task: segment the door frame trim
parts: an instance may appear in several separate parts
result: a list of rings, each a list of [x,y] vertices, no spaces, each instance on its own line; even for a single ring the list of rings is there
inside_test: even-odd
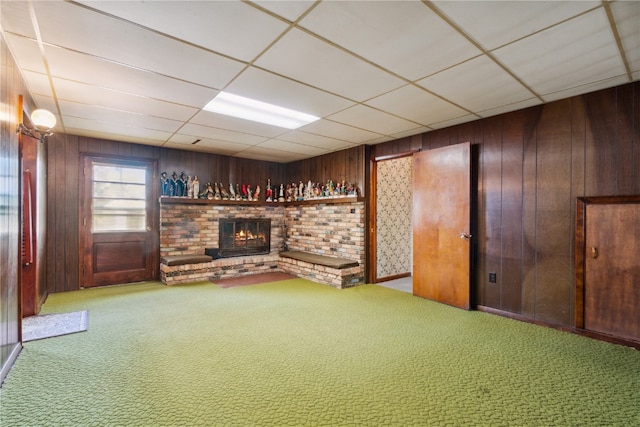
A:
[[[588,205],[605,204],[636,204],[640,203],[640,195],[635,196],[610,196],[588,197],[578,197],[576,201],[576,217],[575,240],[575,295],[574,324],[575,328],[585,331],[584,326],[584,310],[585,266],[587,253],[586,244],[586,231],[587,209]],[[593,335],[601,335],[596,332],[589,331]]]

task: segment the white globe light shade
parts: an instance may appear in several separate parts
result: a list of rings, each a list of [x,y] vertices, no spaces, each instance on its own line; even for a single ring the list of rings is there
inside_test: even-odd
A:
[[[55,116],[50,112],[46,110],[42,109],[38,109],[33,111],[30,118],[33,124],[40,130],[45,130],[47,131],[51,129],[55,126],[57,121]]]

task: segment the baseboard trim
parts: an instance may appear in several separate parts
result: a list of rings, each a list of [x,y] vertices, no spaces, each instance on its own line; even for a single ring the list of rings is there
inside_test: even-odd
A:
[[[475,308],[479,311],[484,312],[533,324],[583,336],[615,344],[634,348],[640,351],[640,342],[633,341],[592,331],[588,330],[549,323],[523,315],[480,305]]]

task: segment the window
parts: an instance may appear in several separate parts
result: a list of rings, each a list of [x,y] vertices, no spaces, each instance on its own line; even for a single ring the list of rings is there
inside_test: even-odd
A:
[[[92,229],[93,233],[120,231],[144,231],[146,227],[146,169],[142,167],[117,165],[92,162]]]

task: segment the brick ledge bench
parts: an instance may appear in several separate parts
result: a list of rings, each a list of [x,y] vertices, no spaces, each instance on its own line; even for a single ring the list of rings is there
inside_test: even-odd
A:
[[[270,254],[228,258],[213,259],[207,255],[174,255],[162,257],[160,265],[160,280],[166,285],[171,285],[203,281],[213,281],[228,278],[260,273],[270,272],[278,269],[278,253]]]
[[[363,283],[364,275],[363,270],[359,262],[347,259],[301,251],[284,251],[280,253],[279,267],[282,271],[320,283],[328,284],[339,289],[350,287]]]

